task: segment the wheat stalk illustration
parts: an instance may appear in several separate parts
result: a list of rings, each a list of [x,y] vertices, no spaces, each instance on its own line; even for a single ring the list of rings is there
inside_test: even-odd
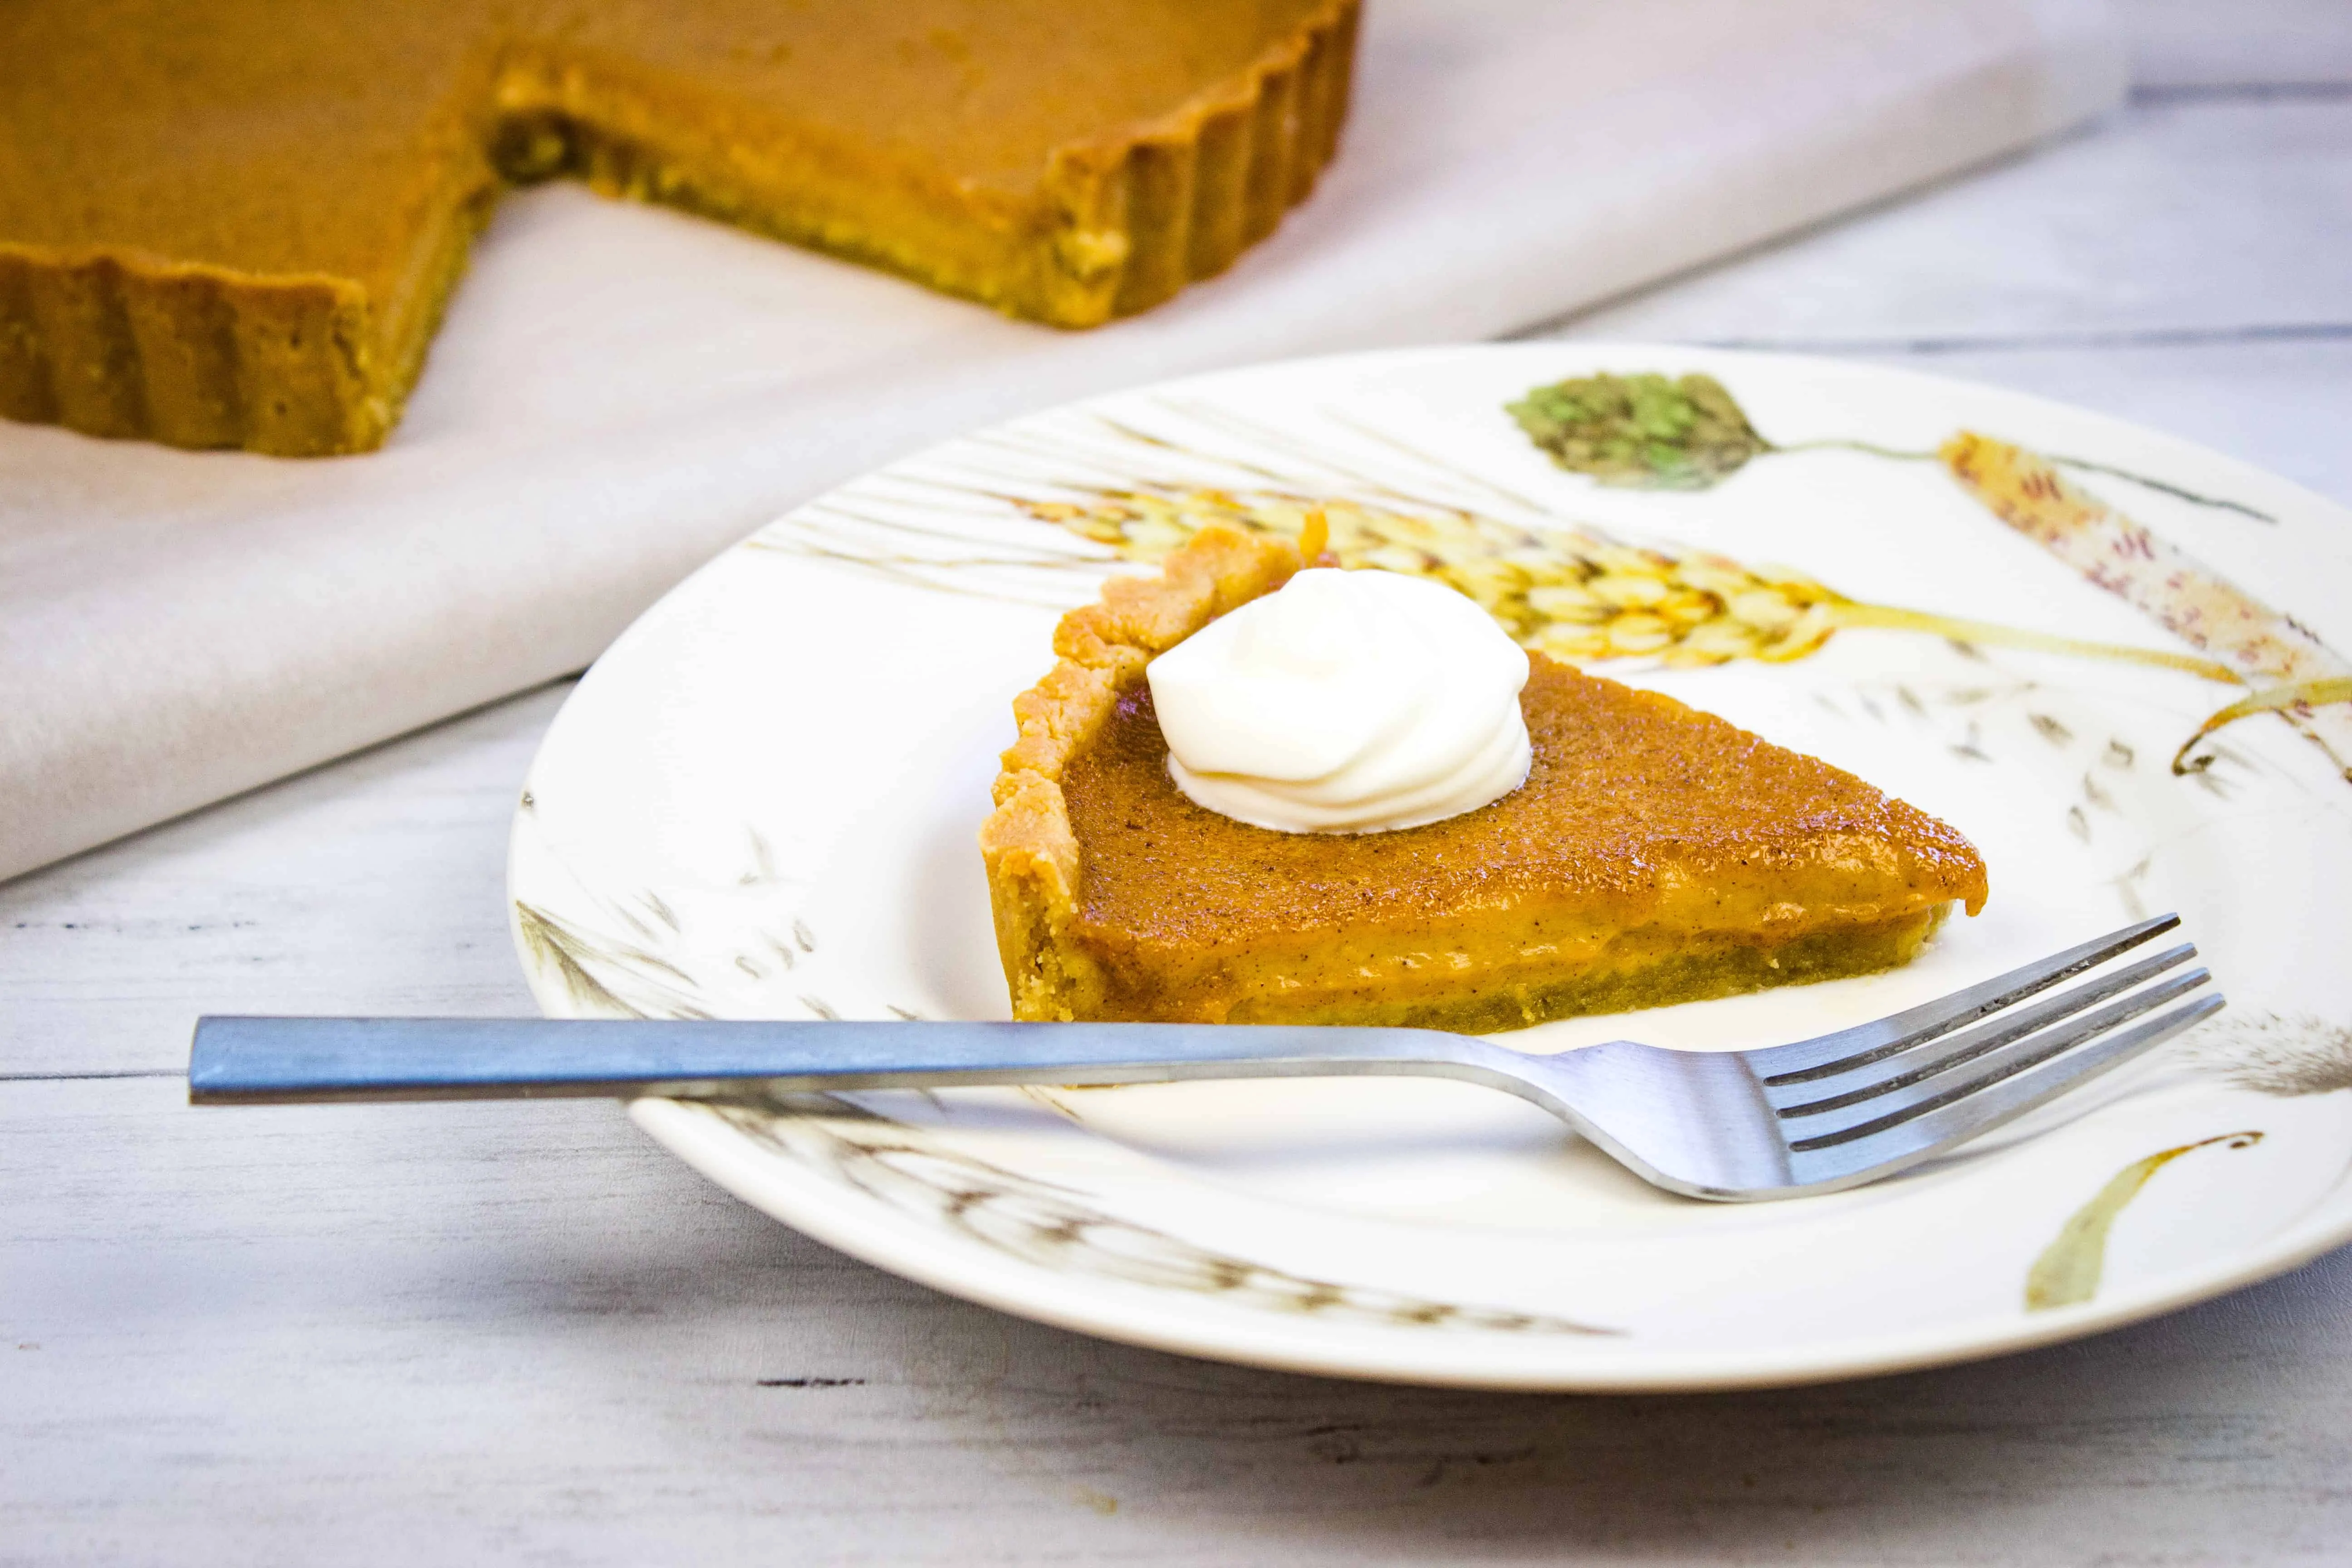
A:
[[[1944,457],[1940,451],[1901,449],[1852,438],[1832,437],[1782,445],[1759,434],[1737,401],[1716,378],[1700,374],[1671,378],[1653,372],[1573,378],[1535,389],[1506,407],[1531,440],[1562,468],[1622,488],[1686,489],[1707,489],[1760,456],[1816,450],[1848,450],[1900,461],[1934,462]],[[2046,457],[2058,467],[2106,475],[2203,507],[2227,510],[2268,523],[2276,519],[2240,501],[2210,495],[2137,471],[2076,457]]]
[[[2289,616],[2274,610],[2068,479],[2063,469],[2105,474],[2195,504],[2274,522],[2268,513],[2157,478],[2084,458],[2040,454],[1977,432],[1960,431],[1934,451],[1906,451],[1842,437],[1780,446],[1759,434],[1737,401],[1713,376],[1643,374],[1578,377],[1535,389],[1506,408],[1529,437],[1561,467],[1620,487],[1692,489],[1711,487],[1760,456],[1807,449],[1841,448],[1900,461],[1938,461],[1976,500],[2103,588],[2117,595],[2211,658],[2179,666],[2255,689],[2210,715],[2178,750],[2172,768],[2185,774],[2210,764],[2200,743],[2226,725],[2260,713],[2276,713],[2320,747],[2348,781],[2352,776],[2352,665]],[[1892,624],[1858,619],[1869,607],[1849,606],[1846,624]]]
[[[1343,567],[1383,569],[1444,581],[1482,605],[1523,646],[1570,662],[1644,657],[1672,667],[1717,665],[1741,658],[1784,663],[1814,654],[1842,627],[1867,626],[1925,633],[1948,638],[2144,663],[2226,680],[2235,677],[2218,663],[2168,651],[2107,645],[1853,599],[1809,576],[1782,569],[1748,565],[1719,555],[1627,543],[1587,526],[1538,528],[1511,523],[1465,508],[1431,503],[1411,506],[1269,489],[1169,486],[1069,487],[1081,500],[1005,498],[1022,511],[1138,562],[1155,562],[1213,524],[1297,541],[1319,513],[1330,554]]]

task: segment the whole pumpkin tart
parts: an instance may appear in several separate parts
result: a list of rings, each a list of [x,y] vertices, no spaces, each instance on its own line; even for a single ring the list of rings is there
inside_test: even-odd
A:
[[[1150,659],[1237,605],[1279,588],[1301,564],[1288,542],[1207,529],[1168,560],[1159,579],[1115,578],[1099,604],[1066,616],[1055,636],[1055,668],[1015,704],[1021,739],[1005,753],[982,842],[1013,1014],[1018,1019],[1402,1025],[1483,1032],[1891,968],[1916,955],[1955,902],[1976,913],[1987,897],[1987,869],[1974,847],[1951,826],[1823,762],[1778,746],[1664,696],[1595,678],[1535,653],[1521,703],[1534,749],[1531,772],[1518,790],[1475,810],[1419,827],[1368,834],[1288,834],[1243,824],[1193,804],[1173,784],[1142,671]]]
[[[1227,266],[1308,191],[1335,148],[1348,98],[1356,0],[422,0],[370,7],[323,0],[18,0],[0,8],[0,416],[111,436],[301,456],[372,449],[394,428],[473,237],[508,184],[573,176],[609,195],[661,202],[866,262],[1030,320],[1080,328],[1147,308]]]

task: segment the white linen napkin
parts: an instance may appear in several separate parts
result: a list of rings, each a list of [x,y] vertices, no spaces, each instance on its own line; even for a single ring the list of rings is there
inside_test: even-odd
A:
[[[1009,321],[877,274],[678,216],[551,187],[512,198],[481,244],[401,430],[379,454],[318,460],[183,452],[0,422],[0,879],[584,666],[638,613],[699,562],[794,502],[921,444],[1048,404],[1184,372],[1307,353],[1495,336],[2045,137],[2115,104],[2126,85],[2121,51],[2095,0],[1371,0],[1342,153],[1315,195],[1228,274],[1135,320],[1079,335]]]

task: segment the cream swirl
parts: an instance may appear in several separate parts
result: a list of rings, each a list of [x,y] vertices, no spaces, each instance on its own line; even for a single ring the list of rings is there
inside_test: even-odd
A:
[[[1528,656],[1477,604],[1439,583],[1382,571],[1317,569],[1299,572],[1283,589],[1238,607],[1151,662],[1146,671],[1175,784],[1186,796],[1212,811],[1255,826],[1287,832],[1375,832],[1418,826],[1467,812],[1513,792],[1528,777],[1532,750],[1517,697],[1529,674]]]

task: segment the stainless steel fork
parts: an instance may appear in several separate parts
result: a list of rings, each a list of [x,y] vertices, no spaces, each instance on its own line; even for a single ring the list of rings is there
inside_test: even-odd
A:
[[[1542,1057],[1483,1039],[1424,1029],[1205,1025],[604,1021],[204,1017],[197,1026],[189,1068],[190,1100],[200,1104],[576,1096],[710,1098],[750,1091],[794,1092],[1016,1084],[1099,1085],[1265,1077],[1400,1075],[1459,1079],[1515,1093],[1549,1110],[1647,1182],[1686,1196],[1720,1201],[1768,1200],[1851,1187],[1894,1174],[2011,1121],[2187,1028],[2224,1005],[2217,993],[2166,1009],[2210,978],[2187,942],[2114,968],[2111,962],[2180,923],[2170,914],[2126,928],[1915,1009],[1793,1045],[1720,1053],[1662,1049],[1623,1040]]]

